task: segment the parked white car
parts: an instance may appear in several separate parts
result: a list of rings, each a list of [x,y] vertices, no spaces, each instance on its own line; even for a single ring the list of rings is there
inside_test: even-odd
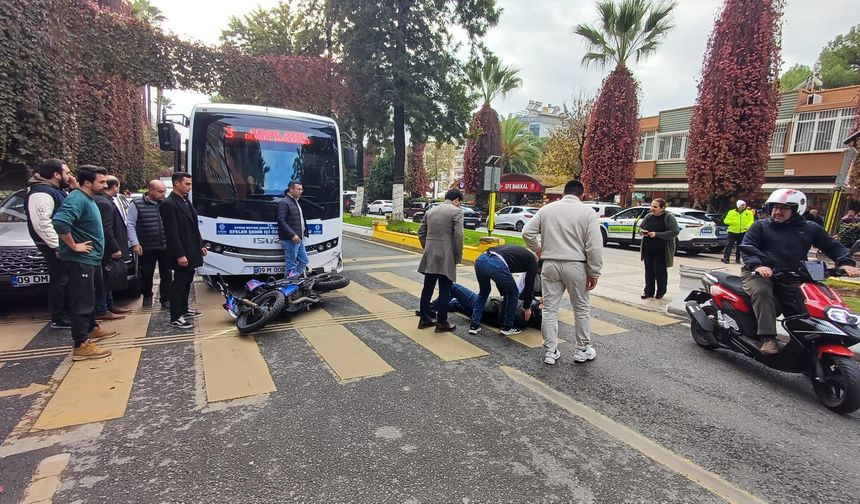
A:
[[[393,212],[393,200],[376,200],[368,205],[368,213],[381,215]]]
[[[683,215],[689,212],[693,212],[693,209],[673,207],[667,207],[666,210],[674,215],[681,230],[676,241],[678,250],[682,250],[693,256],[703,251],[718,247],[719,243],[716,233],[716,225],[712,222]],[[641,240],[639,224],[651,208],[643,205],[626,209],[613,216],[599,219],[604,245],[609,242],[624,245],[641,245]]]
[[[619,205],[612,203],[597,202],[587,201],[582,202],[588,206],[592,207],[597,214],[599,218],[608,217],[612,217],[623,209]]]
[[[521,231],[527,222],[538,212],[538,208],[522,206],[509,206],[502,209],[495,214],[494,223],[494,227],[499,228],[509,228]]]

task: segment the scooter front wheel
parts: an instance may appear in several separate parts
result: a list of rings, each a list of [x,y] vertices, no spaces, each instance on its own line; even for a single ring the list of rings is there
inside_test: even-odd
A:
[[[829,355],[825,357],[822,363],[824,370],[824,382],[813,381],[813,386],[819,400],[828,408],[835,412],[842,414],[848,414],[860,409],[860,367],[856,361],[846,357]]]
[[[238,316],[236,320],[236,325],[239,332],[244,334],[253,332],[262,328],[281,313],[286,302],[284,295],[279,290],[270,290],[250,300],[259,306],[255,308],[244,309]]]

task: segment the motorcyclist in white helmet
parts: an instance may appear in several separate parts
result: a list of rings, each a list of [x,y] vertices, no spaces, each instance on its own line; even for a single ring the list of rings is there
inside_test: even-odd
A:
[[[807,199],[804,193],[793,189],[778,189],[772,193],[766,202],[765,210],[771,217],[756,221],[745,235],[741,246],[752,245],[763,253],[764,257],[742,253],[743,265],[741,277],[745,291],[750,295],[758,327],[757,335],[762,342],[761,351],[763,355],[772,355],[780,352],[776,339],[776,317],[784,310],[793,312],[803,308],[797,303],[798,285],[773,281],[774,269],[796,269],[800,262],[807,260],[809,249],[814,245],[826,254],[850,277],[860,276],[860,272],[846,247],[829,236],[824,228],[811,221],[805,220],[803,216],[807,206]]]

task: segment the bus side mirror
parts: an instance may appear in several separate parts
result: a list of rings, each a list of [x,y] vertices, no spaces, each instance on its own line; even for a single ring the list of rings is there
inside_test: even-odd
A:
[[[178,132],[177,132],[173,123],[165,122],[157,124],[159,144],[160,149],[164,151],[177,151],[181,150],[181,138]]]
[[[343,147],[342,150],[342,154],[344,165],[345,171],[350,170],[357,170],[357,163],[356,150],[351,147]]]

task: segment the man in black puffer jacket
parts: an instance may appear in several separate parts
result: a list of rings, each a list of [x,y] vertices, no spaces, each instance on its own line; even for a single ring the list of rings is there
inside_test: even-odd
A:
[[[303,274],[309,262],[303,239],[307,234],[307,228],[299,202],[303,189],[302,182],[295,180],[291,180],[282,200],[278,202],[276,217],[279,238],[285,255],[285,278],[293,274]]]
[[[762,355],[772,355],[780,352],[776,340],[776,317],[782,310],[782,306],[793,307],[797,304],[797,284],[786,284],[772,280],[774,270],[796,270],[801,262],[807,260],[809,250],[813,245],[826,254],[849,276],[860,276],[860,269],[856,268],[847,248],[829,236],[824,228],[811,221],[805,220],[803,216],[807,203],[806,197],[802,192],[791,189],[780,189],[771,194],[766,203],[766,210],[772,217],[756,221],[746,234],[741,245],[744,264],[741,277],[745,291],[750,295],[758,327],[758,336],[763,342],[761,349]],[[753,246],[761,252],[761,256],[748,254],[743,251],[743,246]]]

